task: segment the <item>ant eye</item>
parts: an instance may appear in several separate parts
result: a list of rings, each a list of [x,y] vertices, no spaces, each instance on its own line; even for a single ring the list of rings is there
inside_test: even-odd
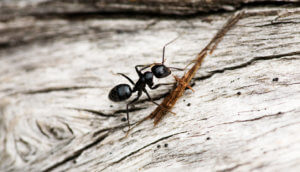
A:
[[[171,72],[169,68],[164,65],[156,65],[152,67],[151,70],[155,76],[155,77],[159,78],[163,78],[166,77],[171,74]]]

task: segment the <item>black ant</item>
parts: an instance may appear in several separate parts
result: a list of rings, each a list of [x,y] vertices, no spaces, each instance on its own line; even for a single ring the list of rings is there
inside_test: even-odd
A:
[[[129,77],[122,73],[117,73],[125,77],[133,86],[132,90],[131,87],[127,84],[120,84],[116,86],[110,91],[108,96],[111,101],[118,102],[126,100],[131,97],[132,93],[137,92],[138,92],[137,97],[128,103],[126,107],[128,127],[129,125],[129,129],[130,131],[129,113],[129,109],[128,111],[129,106],[135,103],[139,99],[143,92],[146,94],[149,100],[150,101],[158,106],[160,106],[158,103],[154,102],[150,95],[149,94],[146,89],[146,84],[151,89],[156,89],[161,86],[164,85],[170,85],[166,83],[154,85],[153,80],[153,75],[157,78],[163,78],[168,76],[172,73],[170,69],[174,69],[181,70],[183,69],[172,67],[168,67],[164,65],[164,61],[165,47],[176,40],[178,37],[164,45],[163,49],[162,62],[163,63],[154,63],[150,65],[137,65],[136,64],[135,69],[139,77],[138,81],[135,84]],[[151,72],[149,71],[142,73],[142,71],[150,67],[151,67]],[[170,112],[174,114],[176,113],[172,112]],[[138,68],[143,67],[140,69]]]

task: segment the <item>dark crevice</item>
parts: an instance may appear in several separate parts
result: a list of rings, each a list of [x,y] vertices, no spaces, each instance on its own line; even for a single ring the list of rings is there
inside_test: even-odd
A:
[[[103,135],[98,138],[92,142],[88,144],[82,148],[73,152],[71,155],[65,157],[62,161],[58,162],[43,170],[41,171],[46,172],[51,171],[60,166],[66,163],[67,162],[68,162],[75,159],[81,155],[84,151],[96,145],[105,139],[108,135],[108,133],[107,133]]]
[[[52,18],[63,18],[71,20],[80,20],[94,18],[98,19],[105,18],[127,18],[135,18],[133,19],[139,18],[143,19],[148,18],[182,19],[191,18],[197,17],[201,15],[209,15],[216,14],[216,15],[230,12],[240,10],[246,7],[250,8],[261,7],[291,7],[299,5],[299,2],[279,2],[275,0],[271,1],[243,3],[245,2],[227,1],[222,3],[210,4],[211,3],[206,4],[202,2],[196,3],[170,4],[152,3],[150,4],[145,1],[145,2],[139,4],[138,5],[136,1],[135,4],[131,3],[119,3],[118,6],[127,5],[127,7],[113,8],[109,6],[114,4],[108,2],[108,7],[106,10],[104,7],[100,8],[94,7],[95,4],[89,3],[81,3],[88,7],[95,8],[89,11],[85,11],[61,12],[52,11],[47,12],[43,11],[43,13],[37,12],[22,12],[18,15],[11,14],[12,16],[8,18],[0,18],[0,21],[6,21],[14,17],[21,16],[33,16],[37,18],[45,19]],[[147,9],[139,10],[139,6],[149,5]],[[160,7],[164,7],[165,5],[167,10],[162,11]],[[229,6],[233,9],[227,9],[223,6]],[[49,7],[53,4],[48,4]],[[177,9],[178,6],[182,9]]]
[[[0,50],[6,50],[10,48],[14,48],[32,44],[33,43],[38,43],[44,45],[48,45],[46,44],[51,43],[59,39],[71,40],[75,37],[77,38],[75,39],[80,39],[80,35],[84,39],[90,40],[95,38],[96,36],[98,40],[107,38],[111,35],[114,34],[123,34],[125,33],[130,34],[134,34],[141,30],[143,30],[147,29],[148,25],[131,29],[119,29],[101,30],[101,28],[86,27],[85,29],[79,30],[74,29],[74,27],[70,27],[69,29],[64,31],[56,30],[51,27],[56,27],[54,26],[47,26],[50,28],[45,28],[38,26],[34,26],[30,28],[25,28],[23,27],[21,31],[19,30],[10,29],[11,31],[15,31],[19,36],[12,35],[11,33],[7,33],[2,31],[4,33],[0,33],[0,36],[4,34],[8,34],[10,38],[8,40],[0,42]],[[24,39],[24,35],[26,35],[26,30],[30,30],[33,31],[27,34],[29,34],[31,38],[29,39]],[[58,25],[57,27],[62,27]],[[55,33],[51,32],[55,31]],[[40,31],[43,30],[45,31]]]
[[[99,116],[106,117],[117,117],[116,114],[125,113],[127,112],[127,110],[125,109],[116,110],[115,112],[111,113],[104,113],[100,111],[90,109],[76,108],[67,108],[69,109],[73,109],[75,110],[88,112]],[[133,112],[138,111],[143,109],[147,109],[143,107],[136,108],[136,107],[134,108],[130,108],[128,111],[129,112]]]
[[[225,73],[223,72],[228,71],[243,68],[248,66],[252,64],[257,61],[268,60],[276,59],[288,56],[300,55],[300,51],[295,51],[297,52],[293,52],[281,54],[275,55],[265,56],[261,56],[255,57],[248,61],[244,63],[239,64],[239,65],[228,67],[222,68],[224,69],[219,69],[211,71],[210,71],[208,75],[199,77],[195,77],[194,80],[196,81],[200,81],[211,78],[213,76],[216,74],[221,73]]]
[[[81,108],[71,108],[67,107],[67,109],[69,109],[81,111],[88,112],[98,116],[107,117],[118,117],[118,115],[116,114],[127,113],[127,110],[125,109],[120,109],[115,111],[111,113],[105,113],[97,110]],[[145,109],[147,109],[147,107],[133,107],[128,109],[128,112],[134,112],[139,111]],[[170,93],[168,92],[161,94],[156,96],[151,99],[155,100],[160,100],[160,99],[165,97]],[[149,102],[149,100],[147,99],[143,99],[141,100],[136,102],[135,104],[141,104],[145,102]]]
[[[268,24],[260,25],[254,26],[256,27],[260,27],[273,26],[285,24],[300,24],[300,22],[286,21],[285,22],[281,21],[279,22],[272,22]]]
[[[121,129],[125,127],[128,127],[127,123],[125,124],[124,124],[108,128],[101,129],[97,131],[96,130],[93,134],[93,137],[95,137],[100,134],[104,132],[109,131],[109,133],[111,133],[118,129]]]
[[[45,133],[40,125],[38,121],[36,121],[37,128],[39,129],[41,133],[49,139],[51,137],[47,136],[49,135]]]
[[[181,134],[186,132],[179,132],[181,133],[177,133],[167,136],[163,137],[148,144],[128,154],[124,156],[118,160],[112,163],[108,166],[100,170],[101,171],[102,171],[111,166],[120,162],[133,155],[146,148],[159,142],[167,139],[176,135]]]
[[[94,114],[98,116],[107,117],[117,117],[113,114],[106,114],[100,111],[92,110],[93,109],[88,109],[74,108],[69,108],[67,109],[71,109],[75,110],[88,112]]]
[[[244,162],[246,163],[237,164],[234,166],[220,170],[217,170],[217,172],[227,172],[232,171],[240,167],[251,163],[249,162]]]
[[[56,11],[51,12],[37,13],[36,12],[30,13],[26,13],[20,16],[32,16],[38,19],[46,19],[44,20],[60,18],[69,20],[73,20],[77,21],[89,19],[151,19],[155,18],[164,19],[186,19],[215,14],[215,15],[222,14],[228,12],[227,10],[221,9],[211,11],[207,10],[208,11],[187,10],[179,12],[175,10],[172,11],[175,13],[165,13],[161,11],[159,12],[153,8],[147,11],[145,10],[142,11],[121,9],[117,10],[105,11],[102,9],[96,9],[92,11],[88,11],[60,12],[54,12]],[[5,18],[0,18],[0,21],[5,22],[17,17],[17,15],[13,17]]]
[[[296,85],[300,84],[300,82],[295,82],[297,83],[286,83],[288,84],[284,83],[280,83],[279,85],[289,86],[292,85]]]
[[[163,137],[148,144],[132,152],[127,155],[124,156],[118,160],[112,163],[112,165],[118,163],[131,156],[146,148],[159,142],[167,139],[176,135],[181,134],[186,132],[179,132],[181,133],[177,133],[167,136]]]
[[[291,7],[297,7],[299,4],[299,2],[282,2],[281,0],[281,2],[277,0],[268,0],[270,1],[265,2],[267,1],[256,1],[256,2],[254,1],[246,3],[242,3],[239,9],[246,7],[248,8],[263,7],[286,7],[284,8]]]
[[[99,87],[87,86],[75,86],[71,87],[57,87],[45,88],[38,90],[32,90],[21,92],[23,94],[40,94],[53,92],[62,91],[70,91],[84,89],[94,88],[98,88]]]
[[[269,115],[265,115],[255,118],[243,120],[238,120],[230,122],[222,123],[217,125],[223,125],[237,123],[250,122],[266,118],[273,117],[275,116],[276,117],[282,116],[284,114],[281,112],[277,112],[279,113]]]
[[[161,7],[150,6],[152,10],[145,11],[147,10],[140,11],[132,9],[115,9],[110,11],[101,9],[97,9],[90,11],[85,11],[63,12],[48,12],[38,13],[34,12],[30,13],[24,12],[17,15],[12,14],[8,17],[0,18],[0,21],[5,22],[11,20],[20,16],[22,17],[27,16],[32,16],[38,19],[46,19],[44,20],[59,18],[70,20],[99,19],[151,19],[155,18],[164,19],[188,19],[197,17],[201,16],[216,15],[220,15],[234,11],[242,10],[243,8],[268,7],[297,7],[300,3],[298,2],[280,2],[276,1],[260,2],[252,2],[248,3],[238,2],[233,2],[225,3],[213,6],[210,5],[202,6],[195,3],[190,5],[186,5],[187,9],[182,11],[178,10],[169,9],[168,11],[173,11],[166,13],[158,9],[152,9],[154,8],[162,8],[160,3],[159,5]],[[233,10],[229,10],[222,8],[225,6],[230,6],[234,8]],[[276,15],[278,12],[272,13],[267,12],[267,16],[269,14]],[[198,10],[202,8],[202,11]],[[176,4],[174,7],[177,8]]]
[[[65,122],[61,122],[65,124],[72,135],[74,134],[74,133],[70,126],[68,126],[70,125]]]
[[[128,111],[129,112],[133,112],[138,111],[143,109],[147,109],[143,107],[135,107],[133,108],[128,109]],[[113,115],[119,114],[122,113],[126,113],[127,111],[126,109],[122,109],[118,110],[117,109],[114,113],[113,111]]]

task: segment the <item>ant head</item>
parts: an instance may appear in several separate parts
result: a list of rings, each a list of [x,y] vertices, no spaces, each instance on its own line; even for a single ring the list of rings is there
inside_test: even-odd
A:
[[[157,64],[159,65],[154,65],[151,69],[152,73],[156,76],[155,77],[159,78],[163,78],[169,76],[171,74],[171,70],[163,64]]]
[[[143,74],[145,79],[146,84],[150,87],[153,85],[153,73],[149,71],[148,71]]]

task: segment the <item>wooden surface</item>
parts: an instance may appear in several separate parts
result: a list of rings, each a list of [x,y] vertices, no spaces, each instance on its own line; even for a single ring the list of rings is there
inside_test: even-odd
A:
[[[144,14],[157,15],[161,14],[166,15],[190,15],[199,13],[217,11],[234,11],[244,6],[250,5],[251,6],[265,6],[267,3],[269,6],[278,5],[286,5],[299,3],[299,0],[231,0],[157,0],[94,0],[90,1],[82,0],[2,0],[0,3],[0,20],[9,20],[12,18],[24,15],[45,16],[59,15],[70,16],[79,15],[77,16],[96,14],[108,14],[121,13],[134,15],[137,14]]]
[[[169,114],[155,128],[150,120],[143,123],[137,127],[125,138],[126,122],[122,121],[125,116],[125,103],[113,103],[108,100],[107,96],[110,89],[117,84],[128,82],[116,73],[122,72],[128,75],[134,80],[138,79],[133,65],[160,62],[162,48],[164,44],[181,34],[183,35],[166,49],[166,64],[170,66],[182,67],[191,62],[233,13],[212,14],[174,19],[170,18],[148,17],[111,18],[103,17],[68,18],[62,17],[43,18],[27,15],[0,22],[0,171],[135,171],[139,170],[218,171],[300,171],[300,105],[300,31],[300,9],[296,7],[278,7],[261,7],[243,8],[248,14],[229,31],[213,54],[207,57],[193,81],[194,94],[188,89],[172,110],[177,116]],[[132,123],[136,122],[151,113],[156,107],[145,100],[145,95],[130,113]],[[173,87],[167,86],[150,92],[157,103]],[[154,81],[158,83],[174,82],[172,77]],[[172,73],[180,77],[183,72]],[[283,16],[274,21],[279,14]]]

